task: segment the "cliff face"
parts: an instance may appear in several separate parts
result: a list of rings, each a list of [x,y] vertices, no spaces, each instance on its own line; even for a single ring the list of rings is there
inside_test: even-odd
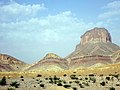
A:
[[[86,44],[86,43],[93,42],[104,42],[104,43],[108,42],[112,42],[110,34],[105,28],[95,28],[93,29],[88,31],[83,35],[81,36],[81,40],[80,45],[82,45],[82,46]]]
[[[112,40],[109,31],[104,28],[94,28],[84,33],[81,37],[81,39],[80,44],[77,45],[75,51],[71,53],[67,58],[66,56],[67,61],[68,59],[70,63],[69,65],[71,65],[68,67],[84,66],[88,66],[93,65],[97,63],[102,63],[104,64],[113,63],[112,60],[113,59],[109,56],[111,55],[115,52],[119,50],[120,50],[120,47],[113,43],[112,44]]]

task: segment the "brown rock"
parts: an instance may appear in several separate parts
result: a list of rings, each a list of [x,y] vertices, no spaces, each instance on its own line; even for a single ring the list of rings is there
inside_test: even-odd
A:
[[[27,64],[9,55],[5,54],[0,54],[0,64],[1,68],[0,66],[1,71],[8,71],[12,70],[10,71],[17,70],[21,70],[23,67],[24,66]],[[9,68],[9,69],[8,70],[8,68]]]
[[[110,34],[107,29],[103,28],[97,28],[97,27],[93,29],[88,31],[84,34],[81,36],[81,40],[80,45],[85,45],[86,43],[93,42],[104,42],[104,43],[108,42],[112,42],[111,39],[111,38]]]
[[[31,71],[38,70],[47,70],[45,71],[49,70],[55,70],[55,68],[59,70],[62,69],[68,69],[68,63],[66,59],[62,58],[57,55],[53,53],[48,53],[44,58],[29,68],[27,69]],[[54,69],[53,68],[52,66],[54,66]]]
[[[113,43],[112,42],[110,34],[105,28],[94,28],[88,31],[84,34],[81,36],[81,40],[80,44],[77,45],[75,51],[73,52],[67,57],[66,58],[70,63],[69,62],[69,67],[73,67],[86,66],[91,66],[95,64],[100,63],[104,64],[113,63],[113,59],[115,58],[111,58],[110,55],[111,55],[117,51],[120,50],[120,47],[117,45]],[[119,58],[117,58],[117,61],[119,61]]]

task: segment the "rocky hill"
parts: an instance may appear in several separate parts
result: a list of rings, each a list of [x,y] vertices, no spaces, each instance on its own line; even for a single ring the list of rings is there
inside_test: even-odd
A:
[[[27,64],[9,55],[5,54],[0,54],[0,71],[13,71],[20,70]]]
[[[82,35],[81,38],[80,44],[77,45],[75,51],[65,58],[70,62],[69,67],[87,66],[90,66],[95,64],[98,63],[108,64],[113,63],[112,58],[110,55],[119,50],[120,50],[120,47],[117,45],[113,43],[112,42],[111,36],[109,32],[104,28],[96,28],[98,27],[94,28],[86,32],[84,32],[86,33]]]
[[[66,59],[65,61],[65,59],[60,57],[57,55],[53,53],[48,53],[44,58],[29,68],[28,70],[33,71],[35,71],[38,70],[36,71],[40,70],[38,71],[43,70],[47,70],[45,71],[49,70],[47,71],[51,70],[55,70],[53,71],[60,70],[68,69],[68,63]]]

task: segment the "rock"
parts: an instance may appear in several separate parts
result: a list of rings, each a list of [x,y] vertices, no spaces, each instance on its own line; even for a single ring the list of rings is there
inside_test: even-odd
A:
[[[0,67],[1,65],[0,69],[2,69],[3,69],[4,66],[4,72],[5,71],[9,71],[12,70],[10,71],[16,70],[20,70],[27,64],[23,62],[22,61],[15,58],[9,55],[5,54],[0,54]],[[8,68],[9,66],[9,70]],[[1,70],[1,71],[2,71],[2,70]]]
[[[27,69],[30,71],[34,71],[38,70],[41,71],[45,70],[48,71],[46,70],[51,71],[58,71],[66,69],[68,69],[68,63],[66,59],[62,58],[59,56],[53,53],[48,53],[44,58],[29,68]]]
[[[57,55],[53,53],[49,53],[43,58],[46,59],[52,58],[57,59],[59,59],[62,58]]]
[[[112,40],[110,34],[107,29],[103,28],[96,28],[98,27],[94,28],[84,33],[81,37],[81,39],[80,44],[77,45],[75,51],[71,53],[71,54],[66,57],[66,59],[71,63],[69,63],[69,67],[76,67],[74,68],[81,66],[86,66],[88,67],[98,63],[107,64],[113,63],[113,61],[111,57],[109,56],[111,55],[115,52],[119,50],[120,50],[120,47],[117,45],[113,43],[112,44]],[[117,61],[119,61],[119,58],[117,58]]]
[[[82,45],[82,46],[86,44],[86,43],[93,42],[104,42],[104,43],[108,42],[112,42],[110,34],[107,29],[103,28],[99,28],[95,27],[94,29],[88,31],[84,34],[81,36],[81,40],[80,45]]]

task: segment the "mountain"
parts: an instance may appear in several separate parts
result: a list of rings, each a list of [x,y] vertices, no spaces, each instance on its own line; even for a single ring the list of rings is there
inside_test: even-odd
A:
[[[107,64],[113,63],[112,58],[110,55],[111,55],[119,50],[120,50],[120,47],[117,45],[113,43],[112,44],[112,39],[110,34],[107,29],[103,28],[98,28],[96,27],[84,33],[81,37],[81,39],[80,44],[77,45],[75,51],[71,53],[71,54],[66,57],[66,59],[70,62],[69,67],[73,68],[81,66],[87,66],[87,67],[98,63]]]
[[[30,71],[34,71],[38,70],[37,71],[44,70],[48,71],[46,70],[50,71],[48,70],[55,70],[53,71],[60,70],[68,69],[68,64],[67,60],[66,60],[63,58],[62,58],[59,56],[53,53],[48,53],[44,58],[35,64],[31,66],[28,70]]]
[[[5,54],[0,54],[0,71],[13,71],[20,70],[27,64],[9,55]]]

